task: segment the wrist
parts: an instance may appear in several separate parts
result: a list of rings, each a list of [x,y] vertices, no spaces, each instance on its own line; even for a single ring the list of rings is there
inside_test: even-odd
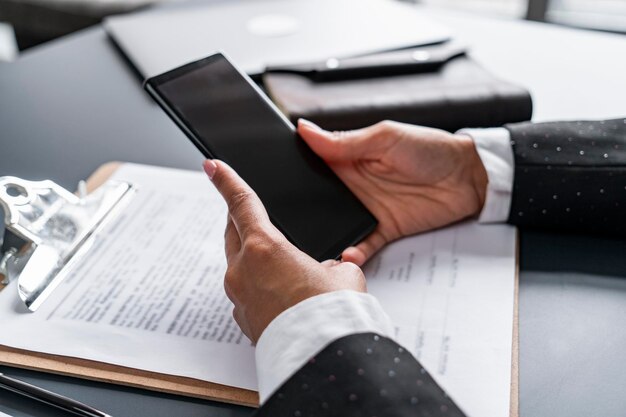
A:
[[[473,209],[471,215],[478,215],[482,210],[486,200],[488,181],[488,174],[477,150],[473,139],[471,136],[463,134],[457,134],[458,142],[460,145],[461,158],[460,159],[463,163],[463,174],[461,180],[467,188],[469,186],[469,192],[472,196],[474,204],[470,205]]]
[[[256,362],[261,404],[292,375],[310,359],[332,342],[348,335],[359,333],[375,333],[391,338],[394,334],[393,324],[377,299],[370,295],[350,290],[343,290],[318,295],[304,300],[280,314],[266,328],[259,339],[256,350]]]

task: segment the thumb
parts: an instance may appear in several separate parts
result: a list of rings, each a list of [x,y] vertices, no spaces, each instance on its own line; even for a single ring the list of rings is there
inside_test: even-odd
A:
[[[244,239],[250,234],[256,231],[265,229],[270,229],[272,226],[264,206],[258,196],[249,186],[230,166],[223,162],[218,160],[206,160],[203,165],[205,171],[217,189],[224,199],[228,207],[230,217],[234,223],[242,239]]]
[[[298,132],[302,138],[312,150],[325,160],[330,161],[346,161],[366,158],[371,156],[381,147],[374,139],[376,135],[376,131],[371,127],[356,130],[335,132],[331,132],[324,130],[311,122],[303,119],[298,119]]]
[[[358,266],[362,266],[377,252],[388,243],[388,239],[378,230],[376,230],[365,239],[356,245],[345,249],[342,254],[342,261],[347,262],[352,262]]]

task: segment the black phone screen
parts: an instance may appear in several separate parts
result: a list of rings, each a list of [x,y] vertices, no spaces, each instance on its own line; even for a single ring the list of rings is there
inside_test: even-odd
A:
[[[273,222],[293,244],[317,260],[336,259],[345,248],[358,242],[375,228],[377,221],[324,162],[306,144],[297,134],[294,128],[257,88],[220,53],[147,80],[146,89],[195,144],[207,158],[215,158],[225,161],[246,181],[262,200]]]

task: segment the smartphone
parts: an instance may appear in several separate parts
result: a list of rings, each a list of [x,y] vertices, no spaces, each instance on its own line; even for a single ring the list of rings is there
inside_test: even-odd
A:
[[[222,54],[218,53],[147,80],[144,85],[147,91],[202,153],[206,158],[219,159],[229,164],[255,191],[265,206],[272,222],[295,246],[317,260],[338,259],[346,247],[356,244],[375,229],[377,220],[325,163],[298,135],[295,128],[249,77],[240,71]]]

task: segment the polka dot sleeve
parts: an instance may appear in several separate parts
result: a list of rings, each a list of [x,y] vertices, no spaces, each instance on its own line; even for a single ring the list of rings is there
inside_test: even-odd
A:
[[[563,231],[626,235],[626,119],[615,120],[542,123],[537,124],[525,123],[506,126],[511,135],[511,144],[514,152],[515,168],[512,198],[508,221],[519,226]]]
[[[436,383],[428,373],[410,353],[392,340],[374,333],[352,334],[335,341],[315,356],[273,394],[271,398],[256,412],[256,417],[324,417],[328,416],[347,417],[461,417],[465,415],[454,402]]]

